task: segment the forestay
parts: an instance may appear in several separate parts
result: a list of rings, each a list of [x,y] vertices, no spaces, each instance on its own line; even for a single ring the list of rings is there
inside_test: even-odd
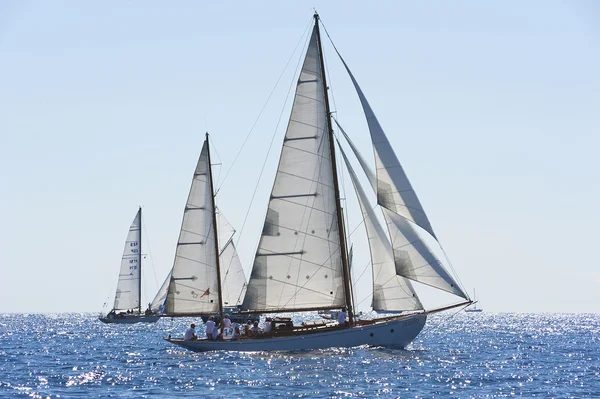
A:
[[[243,305],[244,309],[259,311],[292,310],[341,307],[345,305],[345,295],[331,157],[328,134],[328,127],[316,33],[314,28],[297,85],[295,97],[263,229]]]
[[[141,210],[139,210],[130,226],[124,248],[117,287],[115,295],[114,310],[121,310],[138,309],[140,305],[141,252],[140,254],[141,238]]]
[[[194,174],[191,187],[186,204],[179,238],[177,243],[175,259],[165,307],[165,314],[179,314],[215,313],[219,310],[217,269],[215,242],[215,232],[213,226],[213,195],[211,187],[208,159],[208,142],[205,140]]]
[[[376,191],[378,204],[387,209],[415,223],[430,233],[433,237],[437,239],[427,216],[400,163],[374,113],[362,91],[346,63],[336,50],[348,73],[359,96],[368,125],[375,155],[377,184]]]
[[[424,241],[415,228],[413,224],[403,217],[382,207],[382,211],[387,225],[391,240],[396,271],[398,275],[451,293],[464,298],[469,298],[443,266],[441,262]],[[376,182],[375,175],[362,155],[340,125],[336,122],[364,171],[371,184],[376,192]]]
[[[362,213],[368,239],[371,259],[373,278],[373,293],[372,306],[373,310],[388,311],[407,311],[422,310],[423,307],[409,280],[397,274],[391,245],[383,228],[379,222],[365,192],[358,179],[343,149],[339,147],[356,192]]]

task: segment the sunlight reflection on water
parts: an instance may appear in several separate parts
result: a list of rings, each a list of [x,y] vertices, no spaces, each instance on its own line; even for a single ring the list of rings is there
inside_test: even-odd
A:
[[[422,335],[406,350],[364,347],[285,353],[262,352],[242,353],[230,352],[192,353],[170,345],[161,338],[170,333],[179,336],[190,320],[163,320],[153,325],[103,325],[90,314],[0,315],[0,396],[49,397],[178,397],[264,397],[268,393],[268,397],[454,397],[497,398],[514,396],[531,397],[597,397],[600,390],[600,316],[585,314],[463,314],[450,317],[432,317]]]

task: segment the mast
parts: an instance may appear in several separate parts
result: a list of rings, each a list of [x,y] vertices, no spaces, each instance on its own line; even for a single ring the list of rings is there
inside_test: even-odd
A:
[[[213,223],[214,239],[215,247],[216,261],[218,296],[219,314],[222,321],[223,318],[223,304],[222,297],[221,276],[220,263],[219,248],[217,226],[216,211],[214,190],[213,181],[212,168],[210,154],[209,135],[207,131],[206,135],[208,166],[208,170],[210,182],[210,187],[212,198],[212,209]]]
[[[314,16],[318,47],[319,57],[323,81],[324,96],[325,102],[328,132],[330,145],[332,167],[338,226],[342,264],[344,280],[346,306],[348,311],[348,316],[350,325],[354,325],[354,312],[352,300],[353,297],[351,289],[351,277],[347,254],[347,245],[345,237],[343,218],[340,200],[340,194],[337,173],[335,153],[335,145],[333,131],[331,121],[331,114],[328,96],[328,90],[323,55],[322,45],[319,27],[319,14],[315,12]]]
[[[141,314],[141,309],[142,297],[141,293],[142,279],[142,209],[140,205],[139,210],[139,227],[140,231],[139,234],[138,257],[138,265],[140,273],[138,284],[138,313]]]

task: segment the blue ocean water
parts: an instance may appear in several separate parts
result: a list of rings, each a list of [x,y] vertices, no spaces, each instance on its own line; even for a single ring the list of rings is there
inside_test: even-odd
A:
[[[161,339],[168,334],[181,335],[190,319],[164,319],[153,325],[103,325],[91,314],[20,315],[0,315],[0,397],[63,398],[201,398],[326,397],[477,398],[525,397],[530,398],[600,398],[600,314],[460,314],[431,317],[422,335],[407,350],[363,347],[351,349],[337,349],[292,353],[194,353],[177,348]]]

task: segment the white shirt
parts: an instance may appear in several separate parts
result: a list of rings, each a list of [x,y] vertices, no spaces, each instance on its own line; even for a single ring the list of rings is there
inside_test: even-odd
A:
[[[208,335],[212,335],[213,328],[215,327],[215,322],[212,320],[208,320],[205,325],[206,327],[206,334]]]
[[[346,316],[346,312],[341,311],[339,312],[338,313],[338,322],[340,325],[345,324]]]
[[[191,327],[189,327],[185,332],[184,337],[184,341],[192,340],[194,335],[195,335],[195,329]]]
[[[269,321],[265,321],[264,327],[264,331],[267,333],[271,331],[271,323],[273,322]]]
[[[226,329],[227,328],[231,326],[231,320],[228,318],[224,318],[223,321],[223,325]]]

